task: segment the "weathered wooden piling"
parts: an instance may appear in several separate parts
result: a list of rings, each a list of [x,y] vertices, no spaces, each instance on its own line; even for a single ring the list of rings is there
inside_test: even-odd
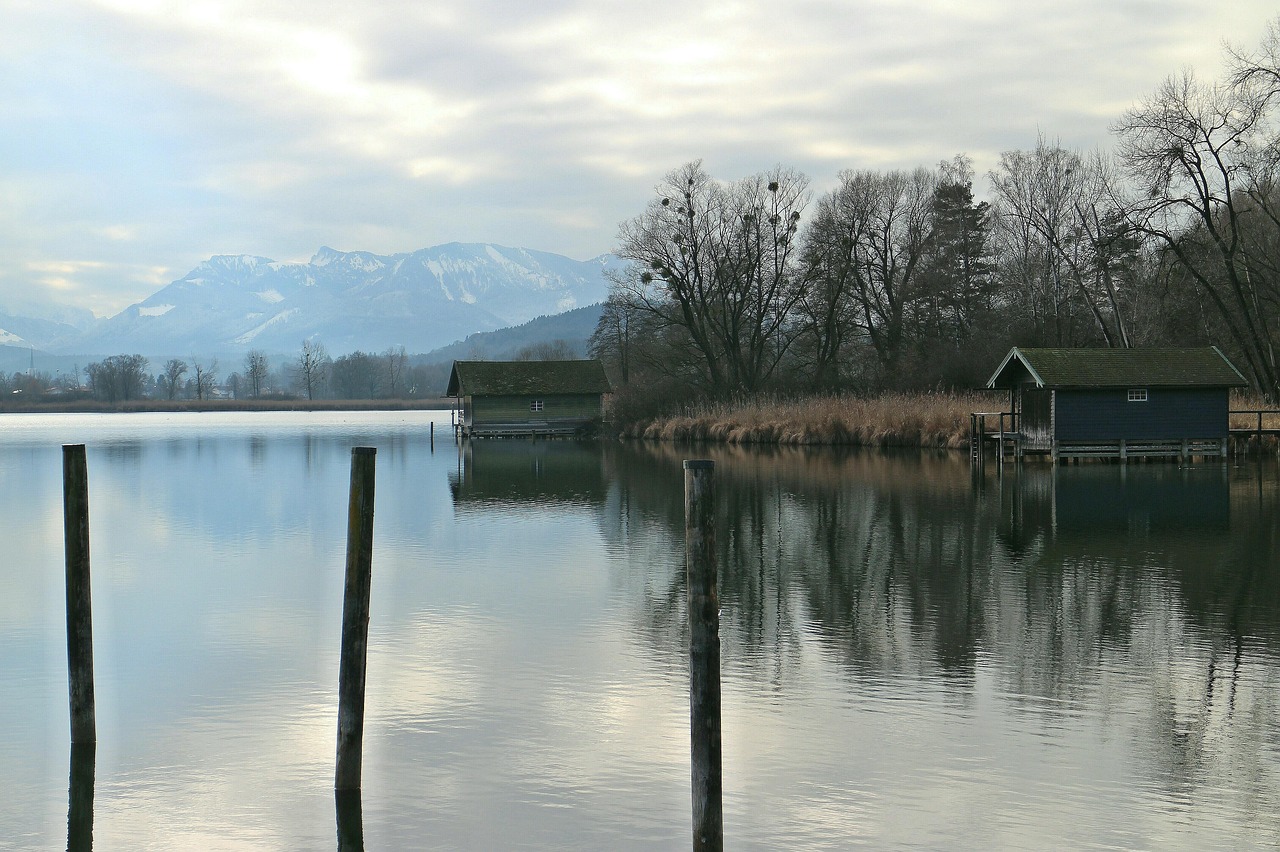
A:
[[[72,743],[70,754],[67,852],[91,852],[93,845],[93,807],[96,763],[96,743]]]
[[[338,845],[338,852],[364,852],[361,793],[359,789],[352,790],[335,790],[335,799]]]
[[[433,453],[434,449],[434,420],[430,424],[430,449]]]
[[[376,449],[369,447],[352,448],[347,547],[339,683],[339,701],[335,782],[335,790],[358,790],[361,785],[362,746],[372,557]]]
[[[714,462],[707,460],[685,460],[684,464],[686,534],[687,590],[690,636],[690,709],[693,849],[697,852],[720,852],[723,848],[719,609],[717,587],[717,562],[715,540]]]
[[[66,607],[71,743],[76,744],[96,743],[96,720],[94,690],[90,570],[89,515],[86,454],[84,445],[63,445],[64,522]]]

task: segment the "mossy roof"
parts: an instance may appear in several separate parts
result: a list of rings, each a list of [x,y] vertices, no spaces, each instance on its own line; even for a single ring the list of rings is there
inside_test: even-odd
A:
[[[987,384],[987,388],[1005,388],[1030,381],[1039,387],[1239,387],[1249,383],[1217,347],[1194,348],[1108,349],[1060,348],[1012,348]]]
[[[566,361],[454,361],[447,390],[447,396],[477,396],[551,394],[599,394],[612,392],[602,364],[599,360],[570,360]]]

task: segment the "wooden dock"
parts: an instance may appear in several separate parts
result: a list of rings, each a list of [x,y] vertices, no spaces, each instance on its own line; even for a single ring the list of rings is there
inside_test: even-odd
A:
[[[971,412],[970,449],[971,462],[981,463],[989,453],[1002,463],[1006,458],[1019,459],[1029,456],[1045,457],[1054,462],[1072,459],[1116,459],[1124,462],[1133,459],[1173,459],[1184,462],[1194,459],[1227,458],[1233,446],[1238,452],[1259,451],[1268,439],[1275,439],[1280,445],[1280,409],[1249,409],[1229,411],[1237,421],[1246,417],[1254,421],[1250,426],[1230,426],[1226,438],[1191,438],[1176,440],[1133,440],[1057,442],[1049,446],[1031,446],[1017,428],[1017,414],[1013,412]]]

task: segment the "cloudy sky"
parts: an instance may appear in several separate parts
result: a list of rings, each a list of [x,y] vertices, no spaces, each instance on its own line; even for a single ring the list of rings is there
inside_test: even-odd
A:
[[[320,245],[390,254],[458,240],[537,248],[585,259],[612,249],[618,222],[639,212],[663,173],[697,157],[717,177],[736,178],[782,163],[807,173],[817,193],[832,186],[840,169],[913,167],[968,153],[982,175],[1003,150],[1034,147],[1038,132],[1081,149],[1108,144],[1108,124],[1168,75],[1190,65],[1204,78],[1219,76],[1223,40],[1253,48],[1275,13],[1275,0],[964,0],[710,0],[364,0],[0,0],[0,307],[51,300],[110,315],[143,298],[213,254],[255,254],[279,260],[306,260]]]

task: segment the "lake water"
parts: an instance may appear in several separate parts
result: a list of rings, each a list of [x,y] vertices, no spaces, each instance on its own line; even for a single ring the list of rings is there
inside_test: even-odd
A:
[[[0,849],[67,849],[70,763],[63,587],[61,443],[86,443],[90,482],[98,746],[90,788],[93,845],[100,850],[308,850],[337,848],[333,768],[350,448],[377,447],[377,496],[360,832],[368,849],[686,850],[690,844],[688,698],[683,563],[682,458],[714,458],[720,510],[725,847],[738,850],[943,849],[1266,849],[1280,846],[1280,483],[1274,463],[1006,468],[972,476],[965,456],[509,441],[455,447],[442,413],[0,415]]]

